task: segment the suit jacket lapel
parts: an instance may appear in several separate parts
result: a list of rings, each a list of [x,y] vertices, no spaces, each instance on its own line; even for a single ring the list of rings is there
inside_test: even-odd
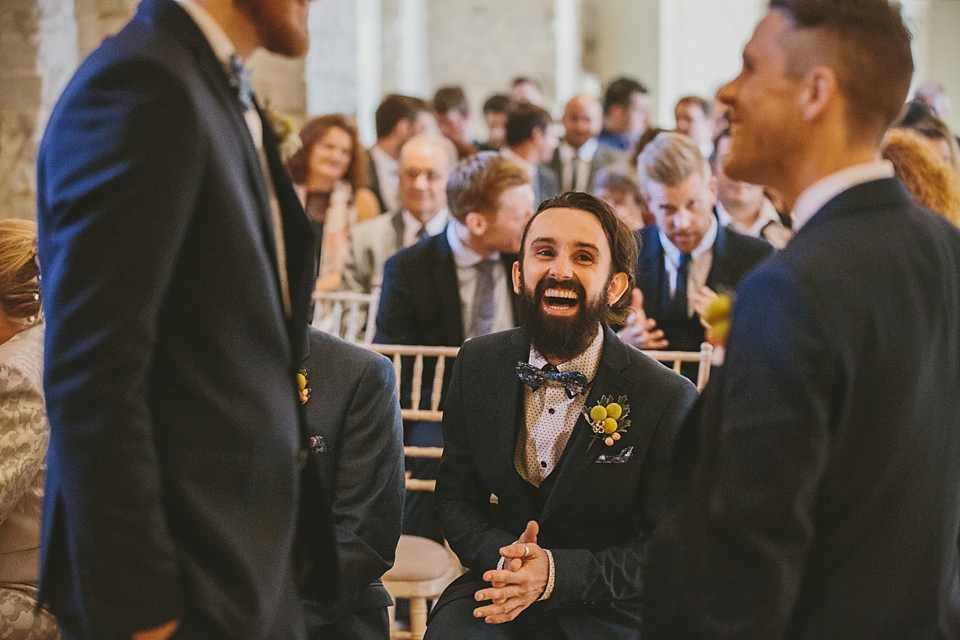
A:
[[[522,384],[515,372],[517,362],[528,360],[529,347],[521,330],[513,330],[510,334],[510,340],[503,343],[496,354],[497,361],[489,388],[491,392],[489,399],[489,417],[486,423],[492,425],[504,425],[497,432],[496,446],[489,459],[497,466],[499,476],[517,484],[512,496],[525,498],[527,493],[523,488],[521,479],[514,466],[514,460],[518,429],[524,428],[524,421]]]
[[[651,232],[644,234],[637,232],[642,239],[642,244],[638,261],[637,283],[643,295],[645,312],[647,316],[657,318],[661,317],[662,301],[662,288],[664,275],[663,252],[659,240],[659,236],[655,228],[651,228]],[[646,273],[645,277],[640,277],[640,273]]]
[[[559,475],[543,509],[541,523],[547,519],[558,506],[563,504],[567,496],[575,487],[578,480],[585,470],[596,461],[606,448],[602,442],[596,441],[591,445],[592,430],[582,413],[576,423],[572,434],[567,444],[562,464],[558,470]],[[612,330],[605,326],[604,344],[599,366],[584,407],[589,408],[598,403],[601,396],[608,395],[616,399],[621,395],[628,395],[629,385],[622,375],[622,371],[629,365],[629,358],[625,351],[626,347],[616,338]]]
[[[438,303],[442,322],[442,331],[448,339],[447,344],[462,344],[465,335],[464,320],[462,316],[459,286],[453,255],[445,231],[434,237],[431,241],[436,242],[437,265],[433,270]]]
[[[716,291],[716,282],[729,282],[731,279],[727,276],[728,230],[718,224],[717,235],[713,246],[712,263],[705,285]]]

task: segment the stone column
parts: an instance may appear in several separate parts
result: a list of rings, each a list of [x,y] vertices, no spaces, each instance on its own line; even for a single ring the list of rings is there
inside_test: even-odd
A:
[[[37,147],[45,124],[60,92],[77,65],[77,30],[73,0],[4,0],[0,5],[0,177],[0,217],[36,218],[35,165]]]

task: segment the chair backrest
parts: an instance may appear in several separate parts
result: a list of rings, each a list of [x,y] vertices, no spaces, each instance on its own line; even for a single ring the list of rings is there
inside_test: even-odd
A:
[[[372,343],[381,288],[376,287],[368,294],[349,292],[314,292],[313,297],[315,304],[313,326],[350,342],[368,345]]]
[[[445,373],[458,353],[460,347],[424,346],[371,344],[367,347],[392,359],[399,389],[407,382],[410,386],[409,402],[406,401],[407,393],[401,393],[401,413],[404,420],[433,421],[442,421],[442,413],[440,409],[441,394]],[[424,381],[424,359],[436,362],[431,380]],[[408,381],[401,380],[403,369],[403,359],[413,359]],[[421,398],[429,397],[428,408],[421,408]],[[430,384],[429,389],[424,389],[423,384]]]
[[[647,350],[641,351],[646,355],[665,364],[669,364],[675,372],[680,373],[682,364],[686,362],[698,362],[698,367],[696,384],[698,391],[702,391],[709,379],[714,347],[708,343],[704,341],[699,352],[693,351],[673,351]]]

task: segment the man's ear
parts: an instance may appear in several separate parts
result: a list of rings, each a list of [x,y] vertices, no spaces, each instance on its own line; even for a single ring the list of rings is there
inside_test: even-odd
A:
[[[468,212],[464,218],[463,224],[464,224],[472,236],[478,237],[482,237],[486,232],[490,226],[490,222],[487,216],[481,213],[475,212]]]
[[[629,284],[629,280],[628,275],[622,272],[618,272],[613,277],[608,287],[607,296],[607,302],[609,306],[613,306],[625,293]]]
[[[514,261],[512,268],[512,277],[514,293],[521,295],[522,289],[520,279],[520,265],[519,261]]]
[[[825,112],[837,96],[837,80],[834,71],[828,67],[822,66],[815,66],[805,75],[803,90],[801,94],[801,111],[804,118],[807,122],[815,120]]]

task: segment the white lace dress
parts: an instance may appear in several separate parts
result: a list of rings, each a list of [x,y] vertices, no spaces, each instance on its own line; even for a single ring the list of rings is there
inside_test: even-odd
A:
[[[45,458],[49,437],[49,431],[42,389],[43,326],[36,326],[21,332],[0,346],[0,640],[36,640],[60,637],[53,617],[45,611],[34,612],[38,574],[41,507],[46,466]]]

